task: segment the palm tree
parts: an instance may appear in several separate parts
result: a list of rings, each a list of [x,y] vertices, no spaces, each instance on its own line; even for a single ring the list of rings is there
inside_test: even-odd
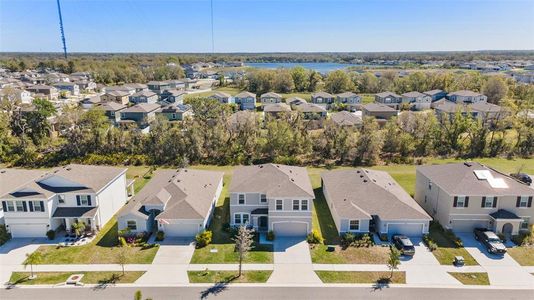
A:
[[[31,254],[27,253],[26,256],[27,257],[25,261],[23,263],[25,269],[30,264],[31,274],[29,278],[29,279],[33,279],[37,277],[38,276],[34,276],[33,269],[33,265],[35,264],[39,264],[42,260],[43,258],[41,253],[36,251]]]
[[[82,234],[86,227],[85,223],[80,221],[76,221],[78,222],[75,222],[71,225],[72,229],[74,232],[77,238]]]

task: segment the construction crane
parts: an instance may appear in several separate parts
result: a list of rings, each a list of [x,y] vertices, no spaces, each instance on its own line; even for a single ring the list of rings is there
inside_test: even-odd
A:
[[[59,19],[60,26],[61,38],[63,46],[64,56],[66,60],[67,58],[67,51],[66,42],[63,25],[61,9],[60,2],[60,0],[57,0],[57,4]]]

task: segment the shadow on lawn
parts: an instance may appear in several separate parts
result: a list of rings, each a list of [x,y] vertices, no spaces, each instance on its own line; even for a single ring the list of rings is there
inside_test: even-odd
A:
[[[23,283],[30,280],[29,277],[30,276],[26,276],[24,277],[23,277],[14,282],[10,282],[6,283],[6,289],[12,289],[16,287],[16,285]]]
[[[380,277],[372,287],[372,292],[381,290],[385,288],[389,288],[390,286],[388,285],[392,282],[391,278],[387,277]]]
[[[93,286],[93,290],[102,290],[108,287],[108,285],[113,285],[117,283],[123,275],[119,275],[114,273],[110,277],[105,279],[99,280],[97,285],[94,288]]]
[[[322,192],[322,188],[315,188],[314,191],[315,197],[314,204],[315,210],[320,227],[321,230],[321,234],[325,240],[325,244],[331,245],[334,244],[340,244],[340,238],[334,221],[330,212],[330,210]]]
[[[205,290],[201,291],[200,296],[201,299],[207,299],[209,295],[211,295],[216,296],[224,291],[228,288],[228,284],[237,279],[239,277],[235,275],[233,276],[228,277],[223,281],[221,281],[216,283],[211,287]]]

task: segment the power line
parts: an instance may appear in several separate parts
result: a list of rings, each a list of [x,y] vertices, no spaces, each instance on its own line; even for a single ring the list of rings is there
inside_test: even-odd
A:
[[[61,9],[60,2],[60,0],[57,0],[57,5],[59,17],[60,26],[61,38],[63,46],[64,56],[66,60],[67,58],[67,50],[65,37],[63,25]]]

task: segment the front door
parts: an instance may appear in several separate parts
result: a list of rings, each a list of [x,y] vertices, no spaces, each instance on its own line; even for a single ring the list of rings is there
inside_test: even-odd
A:
[[[258,224],[259,230],[266,230],[268,226],[268,224],[267,220],[268,220],[266,216],[262,216],[258,218]]]
[[[513,229],[513,225],[511,223],[507,223],[503,225],[502,229],[502,233],[505,235],[506,239],[509,239],[511,236]]]

